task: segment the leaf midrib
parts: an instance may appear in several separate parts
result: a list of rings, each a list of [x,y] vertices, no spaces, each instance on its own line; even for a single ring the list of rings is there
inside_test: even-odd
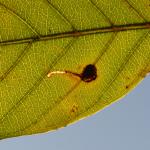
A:
[[[8,40],[0,41],[0,46],[16,44],[19,44],[32,42],[45,41],[50,40],[63,38],[76,37],[84,36],[94,34],[100,34],[112,32],[119,32],[131,30],[137,30],[150,29],[150,22],[145,22],[143,23],[128,24],[124,25],[116,25],[108,27],[96,28],[81,30],[75,31],[71,31],[59,33],[52,34],[41,36],[36,36],[25,38],[18,39],[12,40]]]

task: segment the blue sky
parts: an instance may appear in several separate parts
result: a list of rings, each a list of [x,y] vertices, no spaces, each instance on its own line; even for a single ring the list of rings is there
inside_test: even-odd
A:
[[[128,95],[120,101],[110,106],[97,114],[85,119],[65,128],[58,130],[54,132],[51,132],[44,134],[14,138],[4,140],[0,141],[0,149],[3,150],[42,150],[40,149],[49,150],[101,150],[99,149],[106,150],[150,150],[150,120],[149,116],[150,112],[150,75],[135,89]]]

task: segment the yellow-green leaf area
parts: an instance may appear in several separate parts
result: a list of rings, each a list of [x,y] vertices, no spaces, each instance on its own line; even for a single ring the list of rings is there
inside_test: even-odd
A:
[[[71,123],[93,114],[99,111],[124,96],[140,82],[150,71],[150,1],[148,0],[62,0],[38,0],[34,1],[30,0],[0,0],[0,139],[46,132],[66,126]],[[96,69],[96,78],[87,82],[82,77],[84,69],[89,65],[93,65]]]

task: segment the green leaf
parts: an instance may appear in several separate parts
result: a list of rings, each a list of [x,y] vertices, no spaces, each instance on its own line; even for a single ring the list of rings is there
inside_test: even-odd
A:
[[[44,132],[56,129],[67,125],[82,118],[90,115],[100,110],[109,105],[128,93],[132,89],[143,79],[150,70],[150,0],[62,0],[0,0],[0,139]],[[92,68],[88,68],[91,63]]]

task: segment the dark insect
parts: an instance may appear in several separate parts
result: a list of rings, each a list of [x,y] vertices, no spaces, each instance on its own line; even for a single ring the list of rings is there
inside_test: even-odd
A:
[[[86,82],[90,82],[96,79],[97,77],[97,70],[95,66],[91,64],[90,64],[86,66],[83,71],[81,75],[80,73],[80,77],[82,81]]]

